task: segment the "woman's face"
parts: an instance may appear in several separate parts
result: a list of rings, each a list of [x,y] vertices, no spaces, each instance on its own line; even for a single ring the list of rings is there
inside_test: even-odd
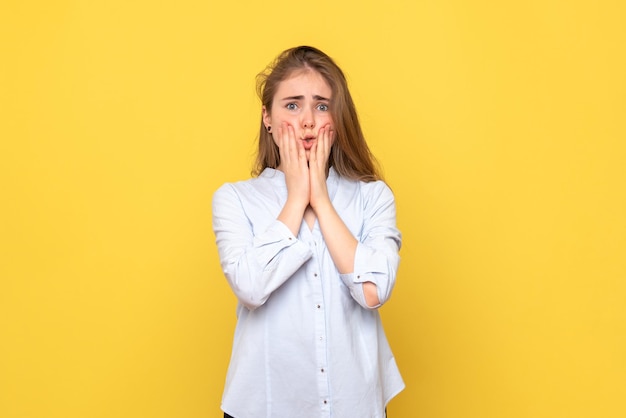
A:
[[[263,106],[263,119],[265,126],[271,126],[275,143],[277,129],[285,123],[293,127],[296,141],[301,141],[307,151],[312,147],[316,140],[320,129],[327,126],[333,127],[332,119],[329,106],[332,92],[330,87],[323,77],[316,71],[308,69],[309,70],[298,71],[278,85],[270,111]]]

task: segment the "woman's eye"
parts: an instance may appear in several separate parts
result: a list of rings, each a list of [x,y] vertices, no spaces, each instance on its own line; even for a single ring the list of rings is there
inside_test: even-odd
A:
[[[294,103],[288,103],[286,106],[287,109],[290,110],[295,110],[297,109],[297,105]]]
[[[318,110],[323,111],[328,111],[328,105],[324,104],[320,104],[317,106]]]

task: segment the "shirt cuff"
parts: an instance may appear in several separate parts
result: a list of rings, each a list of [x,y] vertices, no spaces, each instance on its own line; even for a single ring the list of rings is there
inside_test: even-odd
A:
[[[287,226],[280,221],[275,220],[263,234],[254,238],[254,243],[257,253],[257,260],[260,266],[265,266],[264,270],[274,270],[279,262],[285,262],[284,258],[282,261],[275,256],[283,250],[288,249],[289,253],[289,258],[292,262],[301,263],[307,260],[312,256],[312,252],[308,245],[295,237]]]

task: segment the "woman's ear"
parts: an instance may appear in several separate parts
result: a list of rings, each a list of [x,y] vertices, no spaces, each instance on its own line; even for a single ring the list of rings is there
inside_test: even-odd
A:
[[[271,125],[271,117],[268,111],[267,110],[266,106],[263,106],[262,109],[262,116],[263,122],[266,127]]]

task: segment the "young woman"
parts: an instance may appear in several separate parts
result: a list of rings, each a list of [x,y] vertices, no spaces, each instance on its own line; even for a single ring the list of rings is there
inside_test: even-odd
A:
[[[222,186],[213,197],[213,223],[222,269],[239,302],[237,310],[238,319],[222,403],[226,418],[294,418],[298,417],[383,418],[388,402],[405,387],[385,336],[377,309],[388,300],[394,285],[398,266],[401,235],[396,226],[394,197],[388,186],[380,179],[374,159],[365,141],[343,72],[328,55],[313,47],[301,46],[284,51],[259,77],[258,92],[263,104],[255,178]]]

